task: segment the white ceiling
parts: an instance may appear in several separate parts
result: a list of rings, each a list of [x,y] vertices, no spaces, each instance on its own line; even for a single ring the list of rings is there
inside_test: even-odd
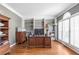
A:
[[[60,14],[60,13],[68,8],[74,4],[72,3],[6,3],[6,5],[10,7],[10,8],[14,10],[24,18],[22,19],[35,18],[41,18],[46,17],[51,18],[55,17]]]

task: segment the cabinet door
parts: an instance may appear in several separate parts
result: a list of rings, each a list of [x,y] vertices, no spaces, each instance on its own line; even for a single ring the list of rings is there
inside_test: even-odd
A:
[[[51,41],[50,37],[45,37],[45,42],[44,40],[45,44],[44,42],[44,47],[51,47]]]
[[[43,37],[36,37],[36,47],[43,47]]]
[[[34,37],[30,37],[29,40],[29,46],[35,46],[35,43],[36,41]]]
[[[26,36],[25,32],[17,32],[16,35],[16,42],[18,43],[22,43],[26,40]]]

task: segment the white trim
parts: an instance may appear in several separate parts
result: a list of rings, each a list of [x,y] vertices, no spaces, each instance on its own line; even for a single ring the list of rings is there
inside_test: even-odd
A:
[[[9,46],[12,47],[17,44],[15,43]]]
[[[56,18],[60,17],[62,15],[69,10],[78,4],[77,2],[76,4],[74,4],[67,9],[63,11],[60,13],[59,14]]]
[[[72,15],[68,18],[65,19],[69,19],[78,15],[79,15],[79,12],[76,13]],[[65,20],[64,18],[63,20]]]
[[[1,5],[8,9],[20,17],[23,18],[23,16],[12,8],[6,4],[2,3],[1,4]]]
[[[72,15],[68,18],[59,20],[59,21],[63,21],[67,19],[71,19],[71,18],[76,16],[79,15],[79,12],[76,13]]]
[[[69,18],[75,17],[73,16],[79,15],[79,12],[78,12],[74,14]]]

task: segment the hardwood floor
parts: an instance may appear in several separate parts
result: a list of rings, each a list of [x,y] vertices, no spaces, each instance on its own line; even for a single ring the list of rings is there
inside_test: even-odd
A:
[[[71,50],[60,43],[56,41],[53,41],[51,42],[52,46],[51,48],[27,48],[25,47],[26,43],[22,44],[16,45],[13,47],[11,49],[10,55],[78,55],[76,53]]]

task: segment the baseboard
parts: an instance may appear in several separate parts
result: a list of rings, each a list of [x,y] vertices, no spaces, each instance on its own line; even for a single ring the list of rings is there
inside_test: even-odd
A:
[[[12,47],[17,44],[15,43],[9,46]]]
[[[79,50],[75,47],[62,41],[60,40],[55,40],[61,43],[72,50],[78,54],[79,54]]]

